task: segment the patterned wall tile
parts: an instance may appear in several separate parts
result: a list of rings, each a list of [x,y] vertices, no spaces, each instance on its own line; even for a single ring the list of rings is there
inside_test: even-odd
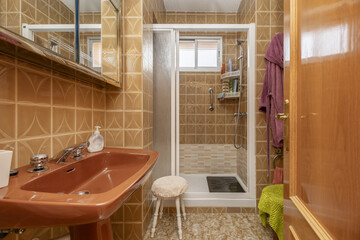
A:
[[[92,108],[92,98],[93,100],[92,93],[93,93],[92,88],[82,84],[76,84],[76,102],[77,106],[85,108]]]
[[[18,84],[18,101],[23,101],[37,103],[43,103],[50,104],[51,98],[50,99],[51,81],[51,75],[43,71],[36,71],[36,72],[26,68],[18,68],[18,77],[21,81],[21,84]]]
[[[140,223],[125,223],[124,226],[124,239],[127,240],[141,240],[143,236],[142,235],[142,224]]]
[[[143,114],[142,112],[125,112],[125,128],[130,129],[135,129],[142,128],[143,124],[142,118]]]
[[[12,101],[15,100],[15,80],[14,82],[15,77],[15,73],[14,60],[10,58],[5,55],[1,55],[0,58],[0,99],[3,100],[8,100]]]
[[[16,125],[15,116],[15,104],[7,103],[0,103],[0,115],[2,116],[0,119],[0,127],[1,125],[0,132],[0,141],[5,141],[14,140],[16,136],[15,135],[15,129]]]
[[[125,141],[124,144],[125,147],[133,147],[138,148],[143,146],[143,131],[141,130],[125,130],[124,132],[125,136],[124,137]]]
[[[100,90],[93,88],[93,108],[96,109],[100,110],[104,110],[106,106],[106,96],[105,91],[101,90]]]
[[[195,174],[206,173],[211,174],[232,173],[236,173],[237,169],[237,151],[232,145],[216,144],[180,144],[180,173],[191,174]]]
[[[125,93],[125,109],[128,110],[142,110],[143,99],[141,98],[143,97],[142,93]]]
[[[140,204],[124,204],[124,221],[131,222],[141,222],[142,220],[142,205]]]
[[[43,136],[50,135],[51,129],[51,108],[49,107],[32,106],[24,105],[18,105],[18,121],[17,125],[18,131],[18,138],[23,138]]]
[[[61,151],[66,148],[75,144],[75,134],[68,134],[70,135],[66,135],[54,136],[53,139],[52,143],[53,145],[52,150],[53,148],[53,153],[52,155],[54,156]]]
[[[70,106],[74,107],[75,105],[75,80],[72,78],[66,76],[56,75],[53,78],[53,104],[56,105]]]
[[[122,110],[123,108],[123,93],[121,92],[107,92],[106,95],[106,109],[109,110]]]
[[[53,110],[53,134],[58,134],[71,133],[75,131],[75,110],[73,109],[60,108],[54,107]]]
[[[124,21],[124,30],[126,33],[126,35],[142,35],[142,30],[143,32],[142,25],[142,18],[125,18]]]
[[[77,131],[91,131],[93,130],[92,121],[92,112],[88,110],[76,110],[76,127]]]
[[[105,135],[105,146],[110,147],[124,147],[124,131],[122,130],[106,130]]]
[[[28,165],[30,161],[30,157],[37,154],[46,154],[51,157],[51,141],[50,137],[42,137],[44,138],[19,141],[18,144],[17,154],[18,160],[18,166],[21,166]]]
[[[104,111],[93,110],[93,127],[96,126],[101,126],[99,127],[104,128],[106,127],[105,120],[106,112]]]

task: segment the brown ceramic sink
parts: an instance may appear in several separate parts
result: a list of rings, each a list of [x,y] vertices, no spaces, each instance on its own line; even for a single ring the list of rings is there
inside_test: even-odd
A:
[[[84,228],[83,231],[91,225],[97,224],[106,225],[110,224],[109,218],[135,189],[139,186],[141,182],[152,169],[159,153],[152,151],[125,149],[105,148],[101,153],[86,153],[83,159],[62,164],[48,163],[50,170],[39,173],[27,173],[28,165],[19,169],[19,175],[10,178],[9,186],[0,190],[0,228],[12,228],[45,227],[62,225],[77,226],[72,228],[72,239],[82,239],[76,237],[76,229]]]

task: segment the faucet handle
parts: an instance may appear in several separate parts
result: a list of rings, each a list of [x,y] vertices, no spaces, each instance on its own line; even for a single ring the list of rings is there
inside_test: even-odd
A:
[[[84,149],[88,147],[88,141],[84,142],[83,142],[79,144],[78,148],[83,149]]]
[[[82,154],[85,148],[87,148],[88,144],[88,142],[84,142],[80,143],[77,147],[73,148],[75,149],[74,152],[74,156],[73,154],[72,158],[78,158],[85,157]]]
[[[45,165],[48,161],[48,156],[45,154],[36,154],[38,155],[33,155],[30,159],[30,165],[34,167],[29,169],[28,168],[28,172],[39,172],[44,171],[50,169]]]

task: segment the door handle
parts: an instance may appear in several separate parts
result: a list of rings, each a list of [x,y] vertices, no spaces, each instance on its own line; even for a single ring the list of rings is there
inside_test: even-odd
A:
[[[288,119],[288,114],[282,113],[278,113],[275,118],[278,120],[283,120]]]
[[[276,120],[285,120],[289,118],[289,117],[288,113],[278,113],[275,117]],[[285,99],[285,111],[288,112],[286,109],[288,107],[289,101],[288,99]]]

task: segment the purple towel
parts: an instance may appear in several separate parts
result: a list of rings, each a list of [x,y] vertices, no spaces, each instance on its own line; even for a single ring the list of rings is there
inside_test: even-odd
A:
[[[267,120],[267,147],[268,169],[268,176],[270,172],[270,124],[273,136],[272,141],[272,145],[275,147],[283,147],[283,121],[274,119],[276,115],[283,112],[283,33],[279,33],[274,36],[269,46],[265,55],[265,59],[267,60],[266,67],[266,72],[259,107],[260,111],[266,112]]]

